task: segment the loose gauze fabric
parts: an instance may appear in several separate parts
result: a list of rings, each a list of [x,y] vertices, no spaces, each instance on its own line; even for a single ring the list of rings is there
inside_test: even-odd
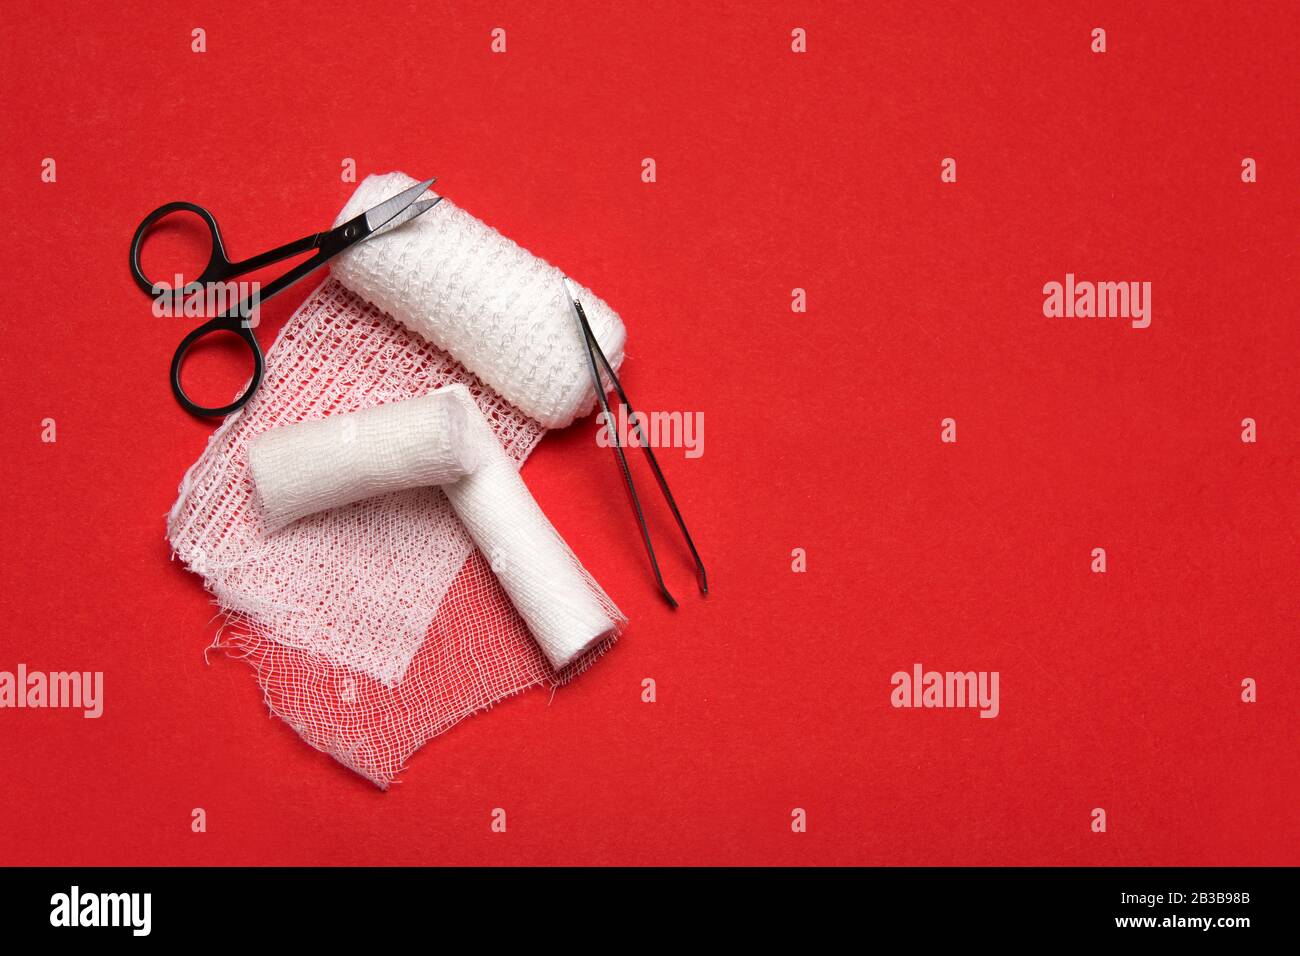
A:
[[[425,639],[431,621],[474,544],[439,490],[428,487],[410,489],[313,514],[272,533],[266,526],[248,466],[248,443],[270,429],[422,396],[445,384],[472,380],[455,362],[331,282],[309,300],[312,317],[294,315],[268,354],[262,387],[239,415],[229,416],[186,476],[168,521],[168,534],[177,555],[202,576],[222,609],[244,618],[271,639],[325,658],[389,686],[396,686]],[[542,434],[540,427],[475,382],[476,390],[499,440],[513,459],[521,462]]]
[[[596,643],[560,671],[550,663],[441,489],[411,488],[312,514],[271,532],[255,497],[248,459],[249,441],[270,429],[422,396],[446,385],[464,384],[505,455],[518,467],[545,429],[442,350],[332,279],[319,288],[292,317],[268,354],[262,388],[242,410],[228,417],[189,472],[167,523],[175,554],[203,578],[228,620],[216,644],[254,665],[268,705],[308,742],[385,788],[416,749],[463,718],[531,685],[563,683],[605,650],[626,621],[565,546],[573,573],[581,576],[610,625]],[[533,395],[551,423],[567,422],[590,403],[589,371],[580,364],[556,379],[539,372],[520,395]],[[423,284],[450,304],[475,295],[464,283],[465,270],[441,270],[442,281],[463,284],[439,291],[422,258],[408,253],[386,260],[395,285]],[[577,325],[564,332],[564,311],[534,308],[506,314],[535,316],[540,344],[572,335],[568,348],[582,349]],[[611,311],[604,346],[621,357],[624,330]],[[510,244],[524,271],[540,274],[555,271]],[[362,244],[390,242],[421,219]],[[514,284],[541,295],[548,282]],[[540,346],[524,361],[544,364]],[[432,335],[438,322],[415,322]],[[474,350],[469,338],[459,346],[466,355]],[[508,366],[485,364],[497,376]],[[548,399],[538,382],[554,384]]]
[[[252,438],[273,428],[427,394],[442,386],[465,385],[507,458],[521,464],[544,431],[437,349],[329,279],[293,315],[268,353],[263,385],[241,412],[228,416],[188,474],[167,522],[175,555],[202,577],[227,617],[215,645],[253,665],[268,705],[308,742],[384,788],[390,784],[419,746],[464,718],[532,685],[559,685],[585,669],[617,635],[625,620],[593,580],[586,579],[614,627],[604,640],[559,672],[552,666],[439,488],[409,489],[308,516],[274,533],[267,533],[253,487],[246,451]]]
[[[617,627],[589,583],[589,579],[538,505],[464,386],[451,384],[425,396],[263,432],[248,444],[249,465],[266,522],[281,525],[289,520],[395,489],[439,485],[451,504],[553,667],[561,670]]]
[[[266,529],[272,532],[302,517],[394,491],[447,484],[465,476],[477,465],[480,445],[469,438],[466,406],[461,402],[437,393],[279,428],[257,435],[248,446],[249,462]]]
[[[390,228],[342,253],[331,267],[334,278],[449,354],[510,403],[547,428],[561,428],[593,410],[595,403],[586,354],[563,283],[564,274],[444,198],[435,208],[406,223],[400,216]],[[615,311],[584,287],[581,300],[593,332],[615,370],[623,358],[626,332]],[[336,226],[417,183],[407,175],[397,172],[366,177],[338,217]]]

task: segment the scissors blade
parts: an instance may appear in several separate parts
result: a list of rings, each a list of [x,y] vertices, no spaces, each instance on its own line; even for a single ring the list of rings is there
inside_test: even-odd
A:
[[[444,197],[438,196],[431,200],[424,200],[416,203],[408,208],[409,215],[405,221],[409,221],[417,217],[438,204]]]
[[[367,236],[361,237],[363,239],[378,235],[382,235],[407,223],[418,217],[441,202],[443,197],[439,196],[429,200],[423,200],[412,204],[404,209],[382,226],[380,229],[368,232]]]
[[[367,229],[371,232],[376,231],[418,200],[436,180],[430,179],[409,188],[368,210],[364,213]]]

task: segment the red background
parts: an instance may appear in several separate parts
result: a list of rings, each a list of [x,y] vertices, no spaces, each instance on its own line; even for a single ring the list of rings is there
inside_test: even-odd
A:
[[[0,711],[0,863],[443,863],[1300,864],[1296,795],[1297,396],[1295,315],[1298,136],[1293,4],[928,4],[549,4],[458,4],[11,6],[3,33],[4,380],[1,668],[104,670],[106,714],[97,722],[66,711]],[[705,412],[705,456],[662,455],[713,576],[714,594],[694,595],[688,561],[662,521],[658,540],[682,610],[672,614],[655,597],[610,454],[594,445],[590,420],[546,439],[523,473],[546,512],[633,622],[626,639],[570,688],[520,696],[430,742],[387,794],[309,748],[265,709],[248,666],[202,655],[217,626],[201,582],[170,560],[162,520],[213,426],[184,416],[169,396],[165,369],[186,322],[155,317],[127,273],[127,242],[139,218],[164,201],[187,198],[213,209],[236,257],[327,226],[354,187],[338,176],[344,156],[368,172],[431,174],[456,202],[600,292],[631,330],[625,385],[643,408]],[[919,661],[928,668],[1001,671],[1001,715],[891,709],[889,676]],[[1153,324],[1043,318],[1041,286],[1071,271],[1086,279],[1152,281]],[[263,308],[264,346],[315,284],[307,281]],[[1089,573],[1091,548],[1107,548],[1109,573]],[[808,314],[791,314],[791,288],[808,289]],[[939,421],[957,419],[959,443],[940,443]],[[1089,52],[1092,27],[1108,30],[1108,53]],[[495,26],[508,29],[508,53],[488,52]],[[939,182],[944,156],[958,159],[958,183]],[[807,55],[788,48],[794,26],[808,29]],[[508,833],[489,832],[493,807],[508,810]],[[1090,832],[1092,807],[1108,810],[1108,833]],[[791,833],[791,808],[808,810],[808,833]],[[642,678],[658,681],[658,703],[639,702]],[[1245,676],[1259,681],[1259,703],[1240,702]],[[1245,416],[1259,421],[1258,444],[1240,442]],[[190,832],[192,808],[207,809],[208,833]],[[42,158],[57,159],[57,184],[40,182]],[[1244,156],[1258,160],[1258,183],[1240,181]],[[43,418],[57,419],[57,444],[39,441]],[[791,573],[793,547],[807,549],[808,573]],[[190,52],[193,27],[206,28],[208,52]],[[658,182],[640,181],[645,156],[657,159]]]

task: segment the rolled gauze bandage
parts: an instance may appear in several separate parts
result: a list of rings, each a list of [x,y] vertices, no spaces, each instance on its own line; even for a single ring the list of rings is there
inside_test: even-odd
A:
[[[401,216],[374,237],[353,246],[334,261],[331,274],[350,289],[452,356],[512,404],[548,428],[564,427],[593,408],[595,399],[582,338],[562,282],[563,274],[446,199],[436,207],[408,222]],[[588,290],[582,289],[583,306],[600,346],[616,370],[622,361],[626,332],[616,312]],[[367,177],[358,187],[337,219],[339,224],[416,183],[400,172]]]
[[[256,492],[262,504],[264,524],[271,532],[306,515],[398,490],[457,481],[473,470],[478,461],[478,444],[470,440],[468,412],[463,402],[445,390],[414,398],[323,419],[289,425],[261,433],[250,442],[248,452]]]
[[[479,464],[473,473],[442,489],[549,661],[558,671],[617,628],[599,597],[599,592],[529,492],[511,459],[506,455],[466,389],[456,385],[444,391],[459,394],[467,409],[467,435],[479,450]]]

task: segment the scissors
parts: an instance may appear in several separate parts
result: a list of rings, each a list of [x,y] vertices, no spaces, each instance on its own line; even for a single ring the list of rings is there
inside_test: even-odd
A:
[[[251,308],[294,284],[349,247],[367,238],[406,211],[403,223],[424,213],[443,198],[419,199],[436,180],[430,179],[411,187],[333,229],[313,234],[239,262],[231,262],[226,254],[216,220],[206,208],[186,201],[170,202],[149,213],[137,228],[130,245],[130,268],[137,285],[152,297],[170,289],[150,281],[143,273],[140,263],[140,252],[144,237],[160,219],[177,212],[195,213],[206,223],[212,239],[209,261],[202,273],[180,291],[182,295],[204,292],[209,283],[221,283],[291,257],[317,249],[317,253],[281,275],[232,308],[194,328],[181,341],[172,358],[170,373],[171,388],[178,403],[189,413],[204,417],[218,417],[241,408],[259,388],[265,365],[262,352],[247,320]],[[195,402],[184,392],[180,379],[181,365],[193,344],[215,332],[233,332],[245,343],[253,358],[253,372],[245,391],[234,401],[221,407],[207,407]]]

